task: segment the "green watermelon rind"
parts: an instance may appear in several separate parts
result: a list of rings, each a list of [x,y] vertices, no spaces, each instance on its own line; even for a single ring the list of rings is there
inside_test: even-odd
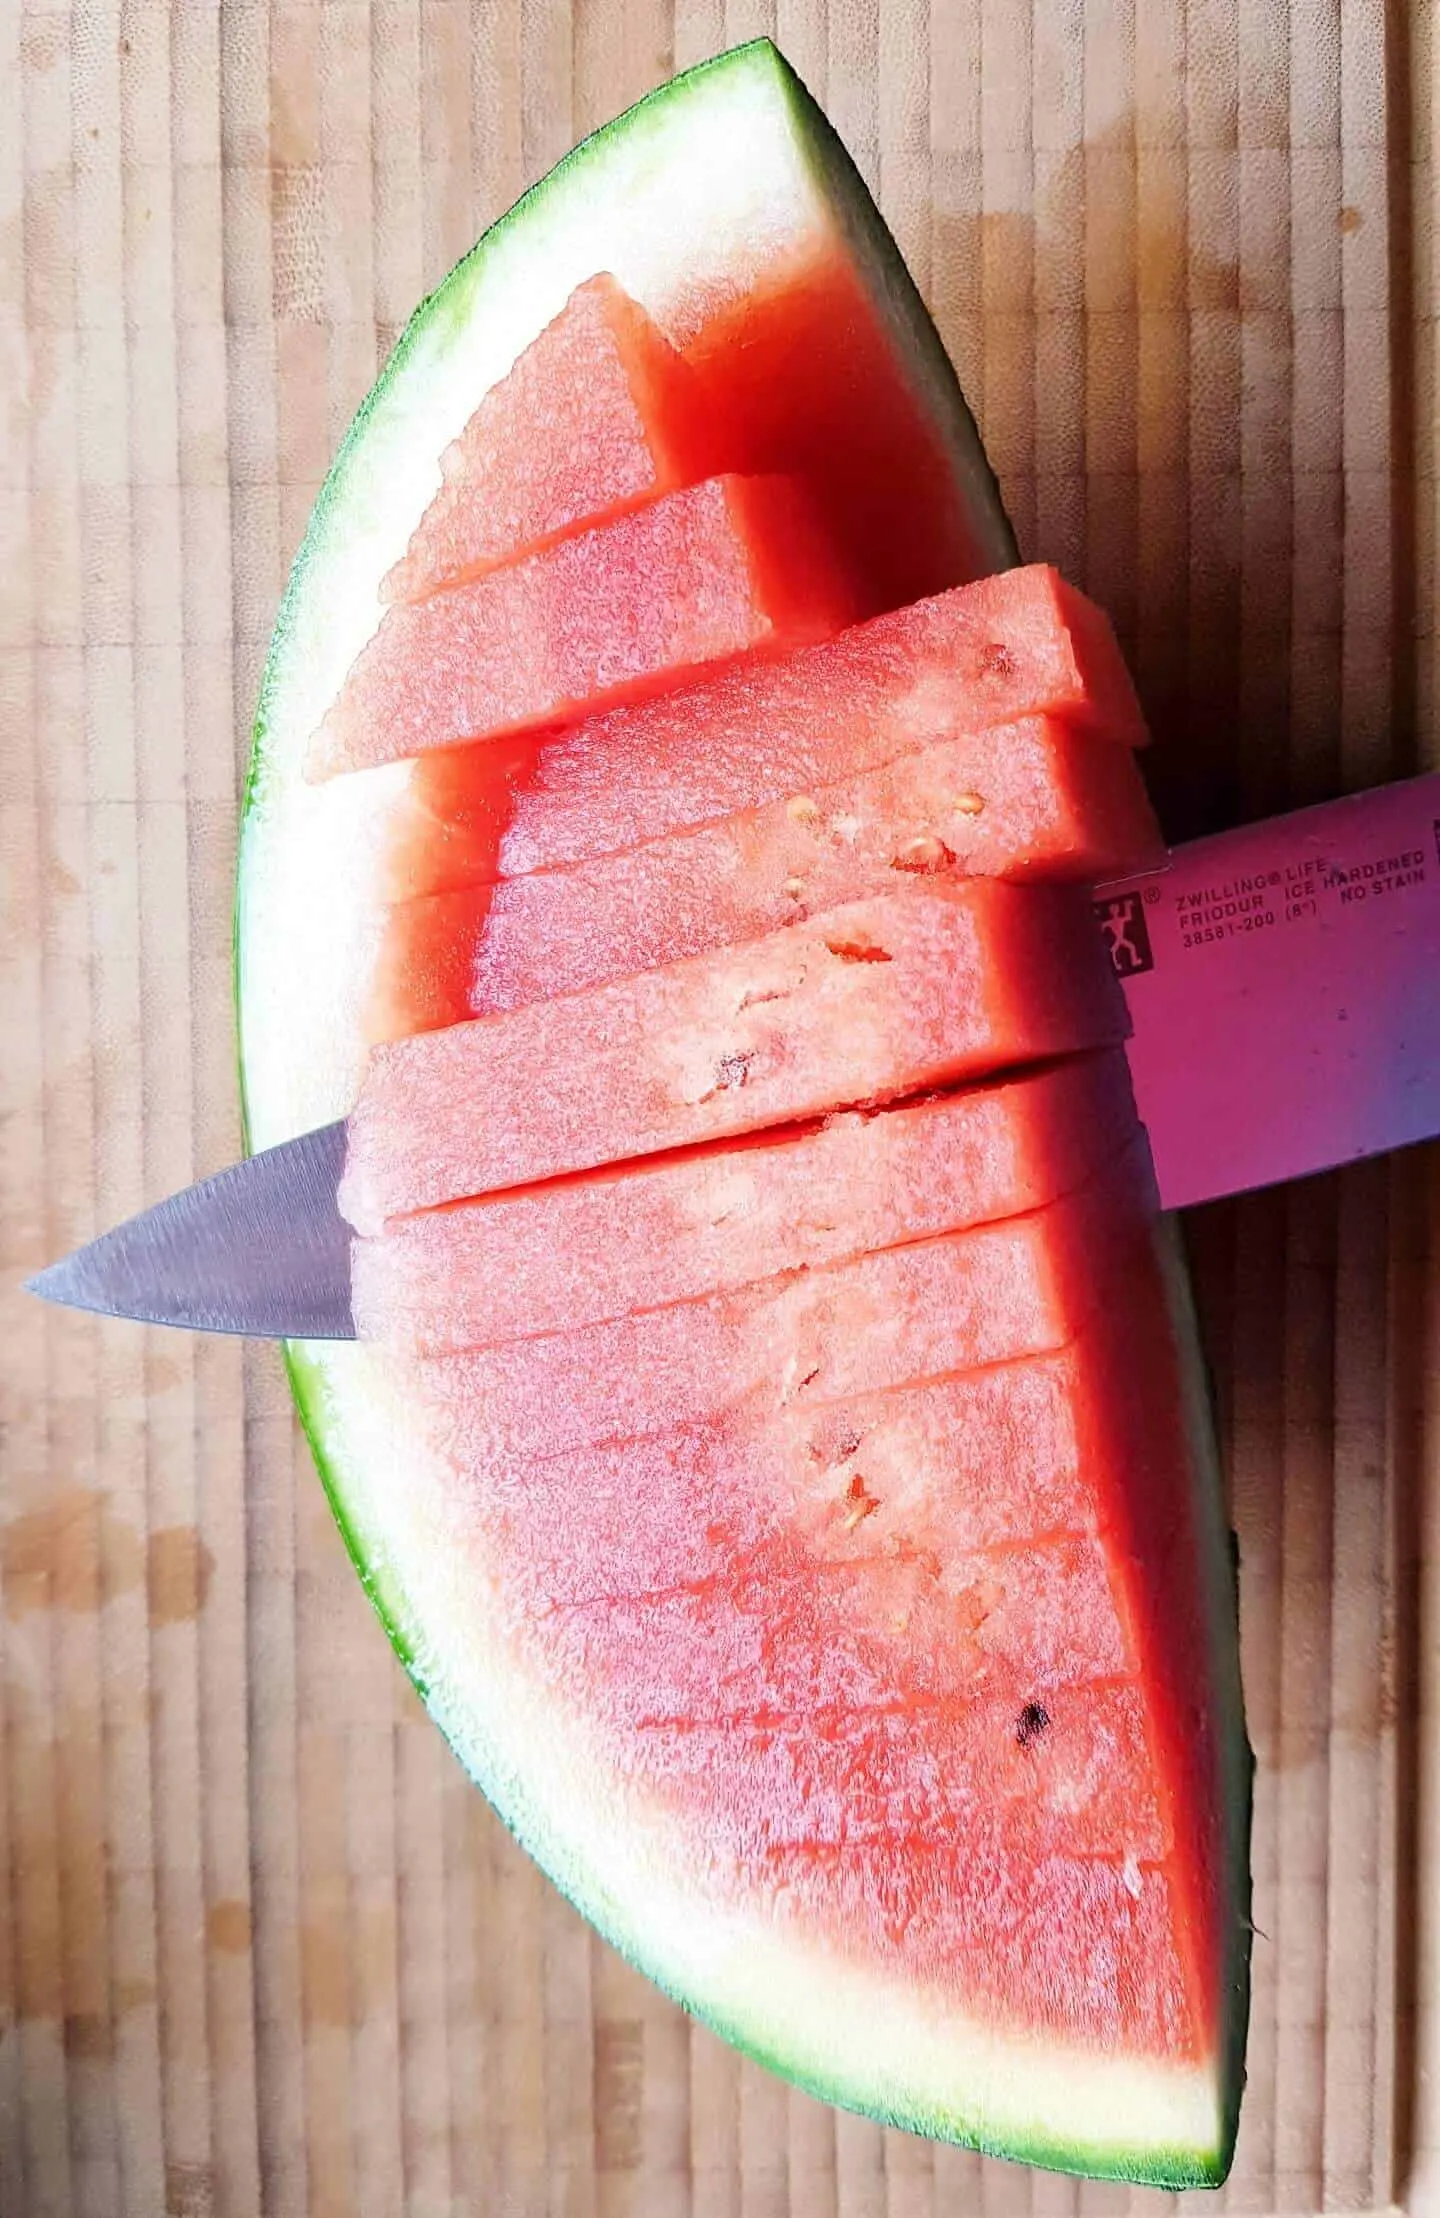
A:
[[[396,452],[413,474],[405,489],[415,521],[428,496],[404,436],[407,417],[432,410],[432,395],[473,341],[491,265],[513,282],[516,237],[535,238],[550,211],[561,237],[577,203],[623,144],[625,163],[648,136],[661,145],[678,117],[689,127],[716,103],[755,99],[781,111],[832,219],[837,216],[890,306],[902,346],[948,427],[955,467],[985,522],[996,568],[1015,559],[1014,542],[971,419],[933,326],[848,154],[803,87],[769,42],[758,41],[685,74],[582,144],[505,215],[416,312],[348,432],[318,499],[285,592],[262,687],[245,796],[235,930],[235,971],[247,1144],[268,1145],[346,1108],[339,1055],[320,1024],[317,1059],[334,1067],[317,1094],[289,1084],[309,1037],[308,982],[285,981],[287,1037],[277,1054],[263,1034],[266,982],[259,952],[278,931],[266,903],[276,877],[273,849],[297,837],[282,821],[293,796],[296,754],[366,633],[350,602],[398,555],[394,527],[388,474]],[[347,1403],[363,1397],[348,1350],[294,1342],[285,1351],[295,1401],[346,1547],[402,1663],[504,1822],[604,1936],[663,1989],[747,2053],[815,2094],[892,2124],[1052,2168],[1172,2187],[1217,2183],[1228,2167],[1239,2087],[1239,2054],[1228,2060],[1223,2113],[1202,2146],[1156,2146],[1104,2131],[1066,2139],[1011,2119],[1002,2133],[953,2106],[879,2097],[875,2059],[855,2054],[813,2070],[763,2023],[763,2011],[739,2016],[697,1998],[654,1951],[635,1916],[599,1880],[576,1841],[562,1842],[471,1717],[455,1705],[387,1550],[382,1518],[365,1517],[365,1482],[346,1470]],[[1233,1634],[1233,1601],[1222,1535],[1212,1580],[1223,1655]],[[505,333],[506,358],[486,364],[493,377],[561,304],[563,292],[540,308],[532,327]],[[386,558],[362,573],[353,548],[380,532]],[[295,856],[279,856],[280,903],[296,901]],[[439,446],[459,427],[453,390],[450,417],[429,446],[437,483]],[[1243,1870],[1243,1809],[1237,1771],[1235,1853]],[[344,866],[325,894],[344,895]],[[575,268],[565,290],[592,269]]]

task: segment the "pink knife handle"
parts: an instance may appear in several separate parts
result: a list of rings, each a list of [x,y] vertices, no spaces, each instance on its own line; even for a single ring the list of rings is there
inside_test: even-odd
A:
[[[1174,1208],[1305,1175],[1440,1133],[1440,773],[1381,788],[1182,846],[1163,872],[1097,889],[1096,906],[1127,994],[1134,1028],[1129,1053],[1140,1112],[1149,1129],[1162,1198]]]

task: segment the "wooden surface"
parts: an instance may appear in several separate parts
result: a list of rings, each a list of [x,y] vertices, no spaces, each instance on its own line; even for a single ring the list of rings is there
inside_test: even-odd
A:
[[[1113,606],[1155,717],[1168,828],[1179,833],[1434,763],[1434,347],[1429,21],[1369,0],[892,0],[723,8],[713,0],[226,0],[0,0],[0,790],[3,830],[0,1039],[3,1678],[0,1709],[0,2218],[296,2218],[356,2212],[380,2218],[925,2218],[1116,2213],[1160,2198],[1036,2177],[832,2115],[699,2034],[594,1941],[502,1837],[411,1697],[349,1570],[294,1425],[274,1352],[85,1322],[19,1298],[19,1275],[237,1150],[228,968],[236,796],[259,669],[284,571],[330,453],[410,307],[488,220],[577,137],[671,69],[752,31],[776,28],[875,185],[976,403],[1027,551],[1056,559]],[[1440,1616],[1419,1560],[1440,1554],[1440,1167],[1431,1151],[1205,1213],[1192,1227],[1241,1531],[1245,1667],[1258,1776],[1252,2081],[1228,2207],[1255,2212],[1440,2206]]]

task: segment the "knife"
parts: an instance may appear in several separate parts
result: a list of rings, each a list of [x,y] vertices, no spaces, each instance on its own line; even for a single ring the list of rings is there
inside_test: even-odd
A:
[[[1173,1209],[1310,1174],[1440,1134],[1440,774],[1436,772],[1174,848],[1162,870],[1096,888],[1095,910],[1126,995],[1133,1029],[1128,1048],[1139,1112],[1149,1131],[1161,1197]],[[29,1291],[67,1306],[154,1323],[259,1337],[351,1339],[350,1231],[336,1208],[346,1129],[340,1121],[253,1156],[156,1205],[29,1280]]]

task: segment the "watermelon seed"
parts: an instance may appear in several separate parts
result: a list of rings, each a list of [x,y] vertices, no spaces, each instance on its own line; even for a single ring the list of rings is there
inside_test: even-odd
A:
[[[847,962],[878,963],[890,962],[894,959],[887,951],[869,942],[858,940],[828,940],[824,943],[828,951],[839,959]]]
[[[1003,1591],[992,1581],[980,1581],[957,1594],[954,1599],[954,1616],[957,1627],[968,1633],[978,1633],[1003,1597]]]
[[[848,1505],[842,1524],[846,1532],[853,1531],[880,1506],[879,1499],[868,1492],[864,1478],[858,1473],[853,1476],[847,1489],[845,1499]]]
[[[1017,1722],[1015,1738],[1021,1747],[1026,1749],[1036,1739],[1047,1730],[1051,1722],[1049,1714],[1041,1704],[1031,1701],[1024,1706]]]
[[[933,874],[952,866],[956,860],[955,853],[942,840],[932,834],[913,839],[893,857],[889,866],[893,869],[912,873]]]
[[[801,824],[811,824],[818,820],[819,813],[818,806],[810,796],[801,794],[792,796],[786,804],[786,815],[794,822]]]
[[[952,804],[955,812],[969,816],[977,816],[982,813],[985,806],[984,798],[978,793],[973,791],[966,791],[955,796]]]
[[[752,1054],[736,1052],[723,1056],[717,1065],[715,1091],[737,1089],[745,1085],[753,1058]]]
[[[786,880],[783,889],[787,898],[793,901],[797,901],[802,898],[804,890],[803,880],[798,877],[792,876]]]

